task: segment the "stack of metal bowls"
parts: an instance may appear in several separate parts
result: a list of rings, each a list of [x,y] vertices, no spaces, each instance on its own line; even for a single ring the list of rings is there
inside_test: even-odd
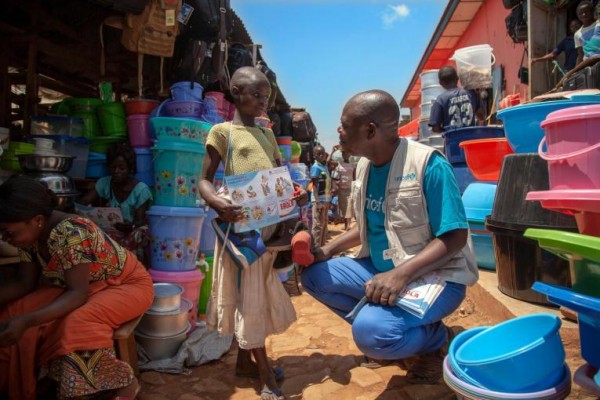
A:
[[[144,349],[149,360],[159,360],[171,358],[176,355],[182,342],[186,339],[190,326],[188,316],[192,309],[192,302],[182,297],[184,290],[180,285],[169,283],[154,283],[154,299],[152,307],[144,314],[135,332],[136,340]]]
[[[57,154],[43,153],[35,153],[31,154],[18,155],[18,159],[21,167],[25,174],[43,183],[58,196],[58,204],[57,209],[67,211],[73,210],[75,198],[80,194],[76,189],[72,178],[65,174],[71,169],[75,157]]]

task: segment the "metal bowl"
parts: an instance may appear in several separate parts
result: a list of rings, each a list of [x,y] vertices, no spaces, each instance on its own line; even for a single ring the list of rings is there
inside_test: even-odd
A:
[[[146,354],[150,360],[159,360],[171,358],[176,355],[182,343],[185,341],[190,324],[188,322],[188,329],[181,333],[180,334],[166,337],[154,337],[137,332],[135,334],[136,342],[142,346]]]
[[[47,188],[51,190],[58,195],[63,194],[71,194],[77,192],[76,186],[73,179],[66,175],[58,173],[51,173],[47,172],[45,173],[40,173],[34,174],[32,173],[26,174],[34,179],[35,179],[44,184]]]
[[[25,155],[18,155],[19,162],[22,169],[26,172],[59,172],[64,173],[68,172],[71,168],[75,157],[72,156],[58,155],[23,154]]]
[[[189,313],[193,306],[189,300],[182,298],[180,309],[172,312],[163,312],[147,311],[142,318],[136,329],[139,333],[154,337],[166,337],[176,335],[186,331],[189,327],[188,321],[189,317]]]
[[[164,312],[179,311],[181,304],[181,296],[184,291],[183,287],[179,285],[171,283],[154,283],[154,299],[149,311],[156,312]]]
[[[58,202],[55,209],[61,211],[66,211],[70,212],[74,211],[74,207],[75,199],[81,194],[78,192],[58,194],[57,195]]]

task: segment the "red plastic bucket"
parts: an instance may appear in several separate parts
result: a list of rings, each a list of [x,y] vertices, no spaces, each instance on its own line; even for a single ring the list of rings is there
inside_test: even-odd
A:
[[[200,295],[200,291],[202,282],[205,277],[203,273],[196,269],[188,271],[180,272],[159,271],[150,268],[148,271],[154,283],[173,283],[181,285],[184,289],[182,296],[192,302],[193,306],[190,312],[189,320],[194,329],[198,315],[198,302]]]
[[[150,116],[146,114],[137,114],[135,115],[131,115],[127,117],[127,125],[128,129],[129,139],[131,146],[135,148],[140,147],[151,147],[151,141],[148,121]]]
[[[600,105],[591,105],[564,109],[550,113],[545,120],[541,123],[541,127],[545,129],[545,136],[539,144],[538,150],[539,156],[548,161],[548,165],[550,189],[554,190],[567,189],[600,189],[600,131],[598,127],[600,123]],[[547,147],[547,153],[543,152],[544,143]]]
[[[505,156],[514,153],[506,138],[491,138],[489,139],[482,139],[463,141],[459,145],[464,151],[467,165],[476,179],[482,181],[498,181],[503,161]]]

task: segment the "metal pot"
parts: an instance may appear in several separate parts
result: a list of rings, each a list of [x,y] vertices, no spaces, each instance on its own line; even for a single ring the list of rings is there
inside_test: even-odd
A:
[[[153,303],[149,310],[153,312],[164,312],[179,311],[181,304],[181,296],[184,291],[183,287],[179,285],[171,283],[154,283],[154,298]]]
[[[433,147],[442,146],[446,145],[445,144],[445,138],[440,135],[433,135],[428,138],[429,140],[429,145]]]
[[[181,305],[179,310],[170,312],[163,312],[147,311],[142,318],[137,328],[137,332],[153,337],[166,337],[176,335],[186,331],[189,327],[188,321],[189,317],[189,313],[193,306],[189,300],[182,298],[181,301]]]
[[[59,173],[55,173],[48,172],[44,173],[28,173],[27,175],[37,180],[45,185],[57,195],[64,194],[72,194],[77,191],[76,186],[72,178],[66,175]]]
[[[74,192],[70,193],[57,194],[58,203],[55,209],[61,211],[72,211],[74,208],[75,199],[81,194],[78,192]]]
[[[159,360],[171,358],[176,355],[181,345],[187,336],[187,328],[185,331],[177,335],[166,337],[153,337],[137,332],[135,334],[136,342],[142,346],[146,354],[150,360]]]
[[[19,162],[22,169],[26,172],[59,172],[64,173],[68,172],[71,168],[75,157],[63,155],[51,155],[29,154],[25,154],[23,155],[18,155]]]

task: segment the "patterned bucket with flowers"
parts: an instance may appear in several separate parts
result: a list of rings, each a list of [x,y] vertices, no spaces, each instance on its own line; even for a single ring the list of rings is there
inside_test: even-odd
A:
[[[147,212],[149,225],[151,248],[151,268],[163,271],[187,271],[195,269],[195,264],[199,248],[201,234],[204,217],[204,210],[199,208],[154,206]]]
[[[154,179],[155,197],[154,204],[163,206],[184,207],[196,207],[196,202],[199,198],[198,187],[199,178],[202,168],[203,160],[205,153],[205,146],[197,144],[158,141],[154,149]]]
[[[150,118],[150,123],[158,141],[164,141],[188,143],[199,144],[204,145],[206,141],[209,132],[212,126],[211,124],[197,119],[189,118],[161,117]]]

